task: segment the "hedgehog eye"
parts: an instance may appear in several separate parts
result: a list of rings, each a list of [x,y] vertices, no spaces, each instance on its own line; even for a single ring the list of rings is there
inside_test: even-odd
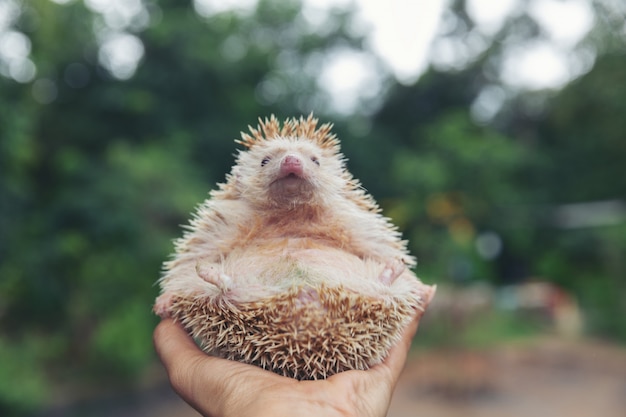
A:
[[[310,158],[311,160],[312,161],[319,166],[320,166],[320,162],[318,158],[314,156],[313,156]]]
[[[268,157],[266,157],[262,159],[261,164],[262,167],[266,165],[270,160],[272,158]]]

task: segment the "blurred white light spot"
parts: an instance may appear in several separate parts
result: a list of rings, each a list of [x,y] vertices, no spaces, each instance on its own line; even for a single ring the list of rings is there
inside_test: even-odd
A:
[[[499,31],[507,18],[519,7],[519,0],[467,0],[466,6],[466,10],[470,17],[478,26],[479,30],[488,35],[493,35]]]
[[[472,118],[478,123],[483,124],[490,122],[500,110],[506,99],[506,92],[501,87],[494,85],[489,85],[481,90],[481,92],[472,104],[470,110]]]
[[[332,105],[336,111],[346,114],[355,110],[361,98],[372,98],[379,94],[382,88],[382,80],[374,58],[368,54],[351,50],[338,50],[326,57],[326,61],[318,80],[323,89],[331,95]]]
[[[281,79],[274,77],[270,77],[259,84],[256,88],[255,92],[255,96],[259,103],[263,105],[270,105],[275,103],[281,99],[286,92],[286,88],[285,84]]]
[[[329,10],[353,7],[356,13],[348,29],[358,36],[365,34],[367,40],[372,50],[386,62],[399,82],[406,84],[411,84],[424,72],[428,64],[427,56],[438,25],[445,8],[450,0],[430,0],[426,1],[404,0],[361,0],[357,1],[343,0],[304,0],[303,16],[309,25],[324,32],[328,21],[326,17]]]
[[[31,50],[31,43],[29,38],[22,33],[15,31],[8,31],[0,34],[0,58],[6,61],[9,61],[13,59],[22,59],[28,56]]]
[[[107,9],[111,8],[113,5],[113,1],[109,0],[84,0],[86,6],[93,11],[99,12],[102,13],[107,11]]]
[[[564,46],[572,46],[579,42],[593,27],[594,19],[594,13],[591,5],[589,1],[581,0],[535,0],[530,3],[529,10],[530,15],[542,26],[551,37],[555,41]]]
[[[435,68],[445,71],[456,70],[461,70],[465,68],[482,53],[488,48],[489,43],[484,36],[476,30],[473,30],[462,38],[457,36],[444,36],[436,38],[432,46],[430,53],[430,58],[432,63]]]
[[[32,94],[35,100],[41,104],[49,104],[53,102],[57,97],[58,92],[57,87],[55,82],[49,79],[41,78],[34,82],[32,86]]]
[[[520,88],[526,88],[532,90],[559,88],[565,85],[571,78],[567,63],[568,61],[565,52],[546,42],[533,42],[517,46],[511,46],[506,52],[503,60],[502,77],[503,81],[510,86]]]
[[[311,7],[324,10],[328,10],[332,8],[344,8],[351,4],[351,0],[307,0],[304,5],[306,9],[312,8]],[[363,3],[367,2],[367,0],[364,0]]]
[[[0,72],[5,76],[10,77],[20,83],[26,83],[32,81],[35,77],[37,70],[34,63],[27,57],[30,53],[31,47],[30,39],[22,33],[11,30],[4,32],[0,32]]]
[[[372,24],[373,30],[369,39],[373,49],[379,56],[389,63],[397,79],[401,82],[407,84],[413,83],[426,68],[427,64],[426,57],[447,1],[441,0],[418,1],[412,0],[391,0],[387,1],[371,0],[356,3],[360,5],[360,13],[363,19]]]
[[[608,226],[620,224],[626,222],[626,202],[622,200],[611,200],[607,201],[601,201],[581,203],[572,203],[559,206],[553,210],[553,215],[554,223],[559,227],[568,229],[575,228]]]
[[[94,11],[101,13],[106,13],[112,11],[127,16],[132,16],[137,14],[144,9],[143,6],[142,0],[84,0],[87,7]]]
[[[21,10],[16,1],[10,0],[5,0],[0,2],[0,32],[1,32],[9,28],[19,16],[21,14]]]
[[[329,10],[336,9],[345,10],[350,4],[350,0],[308,0],[303,2],[302,9],[302,15],[307,24],[311,26],[311,29],[318,33],[327,31],[329,26],[328,19]]]
[[[571,78],[575,78],[584,74],[591,70],[595,62],[597,53],[596,49],[589,47],[579,47],[569,55],[569,66]]]
[[[149,25],[150,16],[142,1],[143,0],[85,0],[86,6],[93,11],[101,14],[109,28],[119,31],[131,27],[135,30],[143,30]]]
[[[244,13],[252,10],[257,4],[258,0],[194,0],[193,5],[196,12],[203,17],[209,17],[227,11],[234,11],[238,13]]]
[[[235,35],[230,35],[225,39],[220,48],[221,55],[227,60],[231,62],[236,62],[242,59],[247,53],[247,47],[244,41],[241,36]]]
[[[434,41],[431,53],[431,61],[435,67],[444,71],[455,70],[462,69],[465,63],[467,63],[468,57],[467,55],[468,51],[461,39],[452,37],[442,37]]]
[[[9,73],[12,78],[16,81],[22,83],[27,83],[31,81],[35,78],[36,72],[36,68],[33,62],[27,58],[22,59],[16,59],[12,61],[9,66]]]
[[[502,241],[500,237],[497,233],[493,232],[483,232],[477,236],[475,242],[475,246],[478,253],[482,258],[488,260],[492,260],[496,258],[501,253],[502,247]]]
[[[34,64],[28,57],[31,51],[31,44],[30,39],[20,32],[10,30],[5,32],[0,32],[0,72],[4,75],[13,78],[16,82],[25,83],[32,81],[36,74],[36,68]]]
[[[73,1],[74,0],[50,0],[53,2],[60,5],[65,5]]]
[[[99,54],[99,62],[105,68],[116,78],[123,80],[131,78],[134,74],[140,61],[143,57],[144,53],[144,47],[140,39],[133,35],[126,33],[116,33],[104,41],[100,47]]]

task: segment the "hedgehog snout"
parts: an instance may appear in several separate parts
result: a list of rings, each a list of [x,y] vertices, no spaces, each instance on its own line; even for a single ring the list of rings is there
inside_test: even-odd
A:
[[[281,160],[279,173],[281,178],[292,174],[300,177],[304,174],[304,165],[302,159],[296,155],[292,154],[288,154]]]

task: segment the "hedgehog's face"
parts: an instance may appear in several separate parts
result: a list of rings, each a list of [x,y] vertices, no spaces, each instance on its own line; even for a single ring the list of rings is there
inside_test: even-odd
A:
[[[290,138],[277,138],[252,146],[248,151],[240,153],[236,172],[241,197],[258,206],[291,208],[301,205],[325,204],[333,195],[336,199],[344,184],[341,159],[329,150],[322,149],[309,140]]]

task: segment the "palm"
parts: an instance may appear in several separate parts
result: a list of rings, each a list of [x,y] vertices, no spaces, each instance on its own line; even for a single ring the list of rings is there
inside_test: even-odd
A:
[[[167,370],[174,389],[190,404],[205,416],[280,416],[297,414],[301,416],[317,415],[352,415],[378,417],[385,415],[397,380],[402,370],[412,338],[417,328],[418,316],[406,330],[403,338],[392,350],[384,362],[366,371],[347,371],[332,376],[324,380],[310,381],[301,381],[281,376],[254,366],[209,356],[200,351],[183,330],[171,320],[163,320],[156,329],[154,336],[156,348]]]

